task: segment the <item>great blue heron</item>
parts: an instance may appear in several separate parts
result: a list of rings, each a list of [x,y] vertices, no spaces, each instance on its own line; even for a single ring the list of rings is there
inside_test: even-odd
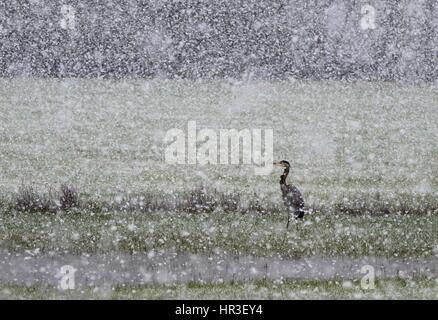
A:
[[[296,219],[302,219],[304,216],[304,201],[300,192],[297,187],[287,184],[286,179],[289,173],[290,169],[290,164],[287,160],[283,160],[278,162],[274,162],[274,166],[280,167],[284,168],[284,171],[280,178],[280,185],[282,193],[283,202],[287,209],[288,214],[287,227],[288,228],[292,213],[294,214]]]

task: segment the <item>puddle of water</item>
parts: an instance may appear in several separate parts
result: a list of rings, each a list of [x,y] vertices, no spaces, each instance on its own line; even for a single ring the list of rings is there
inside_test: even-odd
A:
[[[376,278],[381,278],[424,276],[438,278],[438,258],[416,259],[376,258],[347,258],[343,257],[335,258],[311,257],[292,260],[283,260],[279,258],[221,256],[217,255],[207,256],[165,253],[159,254],[103,254],[75,256],[71,255],[40,255],[0,253],[0,283],[5,283],[30,286],[36,284],[51,285],[58,286],[63,275],[61,271],[62,266],[69,265],[76,269],[75,276],[75,287],[86,287],[119,285],[158,284],[185,283],[191,281],[210,283],[217,283],[233,281],[248,281],[258,279],[283,280],[288,279],[323,280],[336,278],[341,279],[361,279],[365,274],[361,273],[361,268],[367,264],[374,268]]]

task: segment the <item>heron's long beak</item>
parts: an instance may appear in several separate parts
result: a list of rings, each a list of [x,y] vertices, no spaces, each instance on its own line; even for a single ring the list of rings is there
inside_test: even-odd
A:
[[[283,168],[286,167],[285,165],[279,162],[274,162],[273,164],[274,166]]]

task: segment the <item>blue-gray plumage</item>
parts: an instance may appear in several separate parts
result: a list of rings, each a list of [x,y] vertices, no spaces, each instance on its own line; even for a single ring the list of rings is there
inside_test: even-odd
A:
[[[288,213],[287,228],[288,228],[290,220],[291,214],[293,213],[297,219],[302,219],[304,216],[304,201],[300,192],[297,187],[287,184],[286,179],[289,173],[290,168],[290,164],[287,160],[283,160],[279,162],[274,162],[275,166],[284,168],[284,171],[280,178],[280,185],[282,193],[283,202],[287,209]]]

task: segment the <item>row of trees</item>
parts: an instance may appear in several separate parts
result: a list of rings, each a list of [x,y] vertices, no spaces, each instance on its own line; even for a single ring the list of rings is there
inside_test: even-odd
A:
[[[57,77],[151,77],[155,76],[197,78],[251,76],[269,78],[293,77],[310,79],[437,80],[438,5],[435,0],[412,1],[380,0],[361,1],[323,0],[266,0],[208,1],[182,0],[178,1],[152,0],[76,0],[72,1],[11,0],[0,2],[0,76],[31,75]]]

